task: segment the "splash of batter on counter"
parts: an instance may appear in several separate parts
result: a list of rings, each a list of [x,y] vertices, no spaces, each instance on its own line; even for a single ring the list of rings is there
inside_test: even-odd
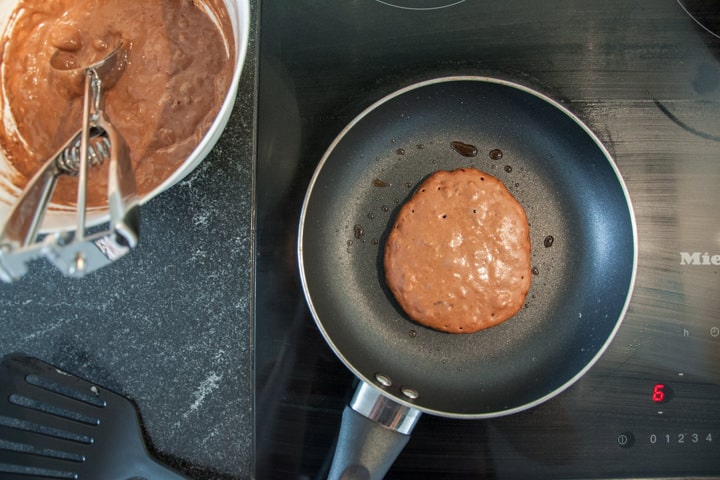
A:
[[[129,144],[139,194],[144,195],[159,185],[181,165],[205,135],[221,106],[230,84],[234,70],[232,32],[224,5],[220,1],[211,5],[221,23],[220,28],[195,1],[188,0],[20,0],[2,40],[2,124],[0,128],[0,146],[19,174],[12,182],[21,189],[44,163],[81,125],[82,94],[57,81],[51,63],[52,56],[59,52],[66,64],[87,65],[101,59],[122,41],[129,46],[129,60],[123,76],[105,96],[105,109],[111,121]],[[88,199],[90,206],[106,205],[107,169],[102,167],[90,168]],[[63,175],[58,184],[53,202],[63,205],[74,205],[77,180]]]

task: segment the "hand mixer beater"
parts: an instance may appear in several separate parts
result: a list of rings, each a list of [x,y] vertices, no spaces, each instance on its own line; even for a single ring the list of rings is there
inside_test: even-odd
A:
[[[31,179],[11,211],[0,234],[0,279],[9,282],[19,279],[27,272],[27,263],[43,255],[68,276],[80,277],[109,264],[123,256],[138,244],[139,236],[139,203],[127,144],[119,132],[114,128],[103,109],[103,93],[113,86],[122,75],[128,60],[128,48],[122,43],[100,61],[83,69],[68,69],[58,54],[53,57],[52,64],[60,74],[72,79],[80,74],[84,81],[82,126],[44,165]],[[77,205],[77,218],[75,228],[39,236],[39,230],[57,181],[60,175],[78,176]],[[108,161],[108,186],[107,199],[110,218],[106,228],[91,233],[86,224],[86,201],[88,168]]]

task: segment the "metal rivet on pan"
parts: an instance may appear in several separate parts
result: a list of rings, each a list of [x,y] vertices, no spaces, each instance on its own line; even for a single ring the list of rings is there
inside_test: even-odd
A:
[[[376,381],[382,386],[384,387],[388,387],[392,386],[392,381],[389,377],[385,375],[380,373],[376,373],[375,376]]]
[[[419,394],[416,390],[409,387],[402,387],[401,390],[402,394],[406,397],[411,400],[415,400],[419,398]]]

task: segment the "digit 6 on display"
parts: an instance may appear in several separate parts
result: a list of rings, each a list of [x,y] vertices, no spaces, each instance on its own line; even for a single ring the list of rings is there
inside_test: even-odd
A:
[[[651,398],[654,403],[665,403],[671,400],[673,395],[673,391],[671,387],[664,383],[655,383],[652,388]]]

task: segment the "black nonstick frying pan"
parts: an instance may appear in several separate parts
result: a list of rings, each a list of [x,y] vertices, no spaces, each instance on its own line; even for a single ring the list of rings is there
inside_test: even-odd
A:
[[[362,382],[345,414],[330,478],[382,478],[406,442],[421,412],[457,418],[488,418],[515,413],[537,405],[567,389],[594,364],[613,339],[628,306],[636,272],[637,236],[633,213],[624,183],[607,150],[587,127],[559,103],[521,85],[485,77],[447,77],[411,85],[380,100],[361,113],[339,134],[322,158],[309,185],[301,215],[298,244],[300,274],[308,305],[322,334],[337,356]],[[408,319],[385,286],[382,262],[384,242],[395,213],[420,181],[436,170],[473,166],[500,178],[526,210],[531,229],[533,280],[525,305],[517,315],[498,326],[473,334],[447,334],[423,327]]]

